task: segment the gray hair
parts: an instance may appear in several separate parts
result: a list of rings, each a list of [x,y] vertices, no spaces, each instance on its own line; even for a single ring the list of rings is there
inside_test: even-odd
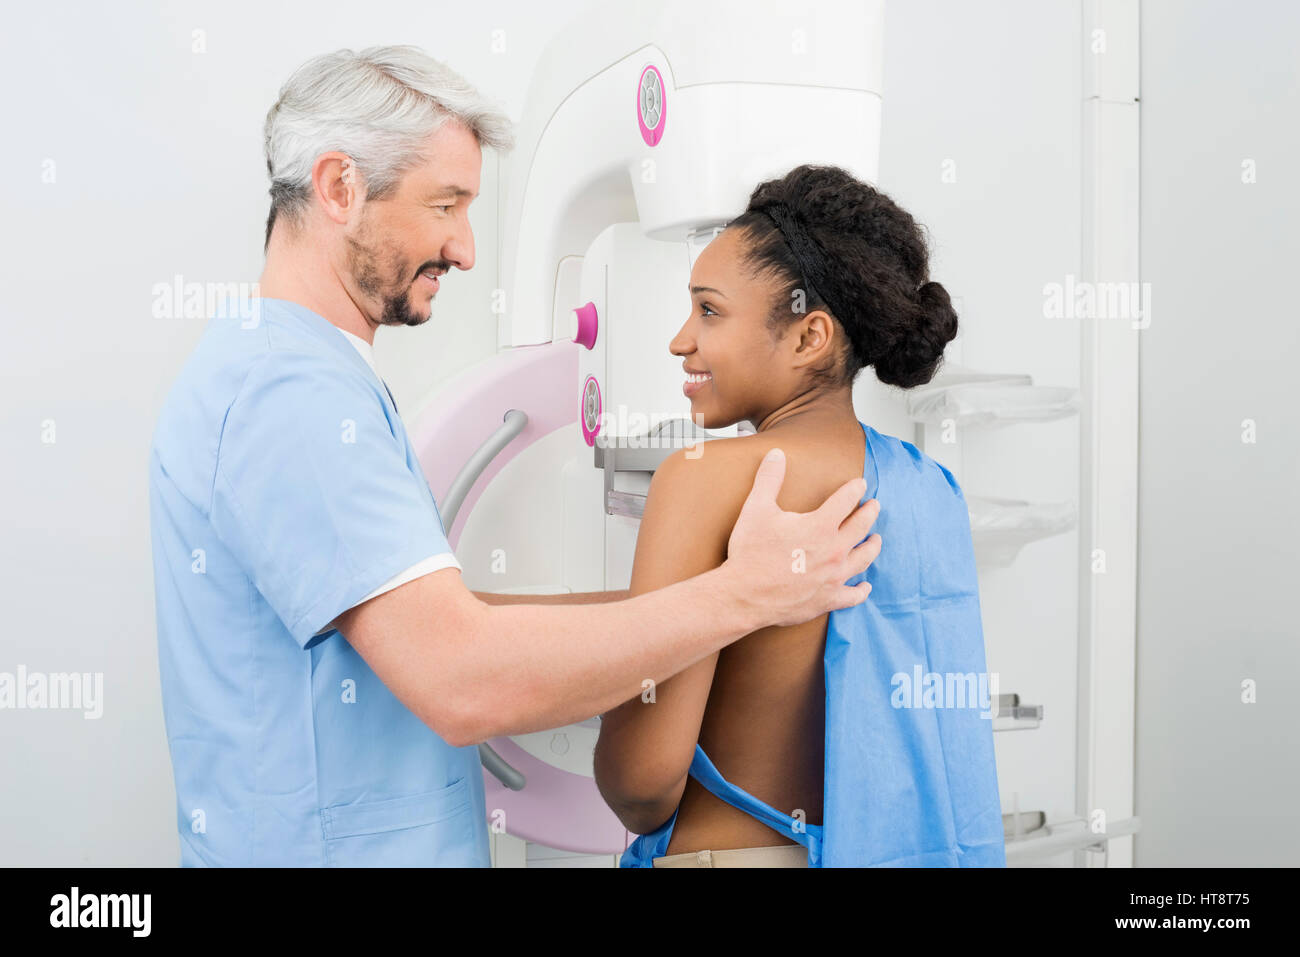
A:
[[[379,199],[396,187],[401,175],[418,163],[422,142],[451,119],[465,125],[483,146],[506,152],[514,146],[511,120],[488,102],[463,77],[414,46],[376,46],[357,52],[345,49],[318,56],[299,67],[281,89],[277,100],[265,117],[264,146],[270,180],[271,207],[266,230],[267,246],[278,214],[297,222],[309,205],[311,193],[311,171],[317,156],[337,150],[351,157],[371,199]]]

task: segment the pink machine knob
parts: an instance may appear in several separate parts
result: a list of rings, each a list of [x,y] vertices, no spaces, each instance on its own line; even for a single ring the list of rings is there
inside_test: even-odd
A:
[[[575,309],[577,316],[577,334],[574,341],[584,346],[589,350],[593,349],[597,338],[598,328],[598,316],[596,307],[592,301]]]

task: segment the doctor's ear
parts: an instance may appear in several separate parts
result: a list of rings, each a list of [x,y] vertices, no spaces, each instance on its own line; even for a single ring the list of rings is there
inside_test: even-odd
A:
[[[313,189],[327,216],[336,223],[344,224],[359,207],[364,196],[364,190],[354,162],[348,155],[340,152],[329,152],[319,155],[313,164],[312,175]]]

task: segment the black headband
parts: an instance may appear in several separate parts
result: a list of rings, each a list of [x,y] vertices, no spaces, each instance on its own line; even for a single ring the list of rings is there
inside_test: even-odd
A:
[[[837,319],[842,321],[845,317],[825,294],[827,286],[824,254],[806,229],[801,219],[795,211],[782,202],[773,202],[760,208],[774,223],[800,267],[803,289],[810,297],[815,295],[828,306]]]

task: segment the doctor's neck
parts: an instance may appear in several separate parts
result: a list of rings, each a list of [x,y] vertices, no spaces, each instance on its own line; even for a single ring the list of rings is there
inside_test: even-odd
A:
[[[329,240],[306,223],[295,229],[282,220],[275,224],[266,251],[266,261],[258,284],[259,296],[288,301],[307,308],[342,329],[372,344],[379,323],[370,317],[352,295],[337,264],[330,255]]]

